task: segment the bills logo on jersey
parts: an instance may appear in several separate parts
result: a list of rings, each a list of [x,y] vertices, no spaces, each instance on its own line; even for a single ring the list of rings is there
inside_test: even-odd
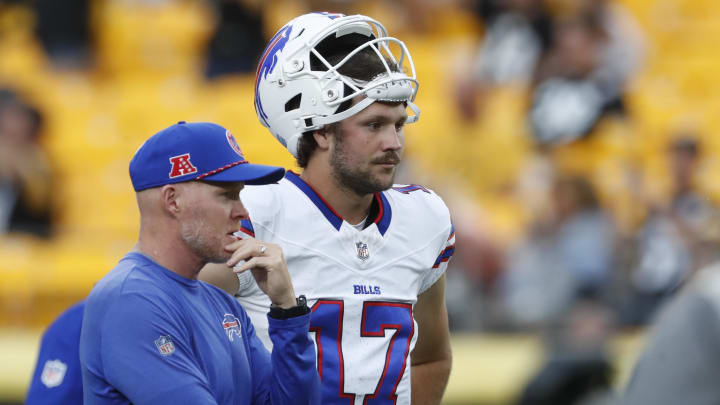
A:
[[[240,147],[235,138],[229,130],[226,130],[226,137],[229,144],[234,151],[243,159],[244,159],[242,151]]]
[[[368,246],[367,244],[361,241],[356,243],[357,252],[357,256],[360,260],[364,261],[368,259],[370,255],[369,251]]]
[[[292,25],[288,25],[276,33],[269,43],[260,59],[256,72],[255,85],[255,106],[256,112],[261,119],[264,125],[268,126],[267,120],[268,116],[264,111],[259,95],[259,85],[262,80],[266,79],[268,74],[272,73],[277,63],[278,58],[277,54],[284,49],[292,29]]]
[[[173,178],[190,174],[199,172],[198,170],[190,161],[190,155],[191,154],[187,153],[182,155],[176,156],[169,158],[171,166],[171,170],[169,174],[169,178]]]
[[[166,335],[167,336],[161,336],[153,342],[158,350],[163,356],[167,356],[173,354],[175,350],[174,344],[170,336]]]
[[[379,295],[381,294],[381,290],[379,286],[365,285],[356,285],[358,284],[354,285],[353,284],[354,294],[359,295]]]
[[[240,324],[238,318],[231,314],[225,314],[222,323],[223,327],[225,330],[228,337],[231,342],[234,340],[233,335],[237,335],[238,339],[241,337]]]
[[[63,381],[66,374],[67,368],[66,364],[59,360],[48,360],[44,365],[43,370],[41,374],[41,382],[48,388],[52,388],[60,385]]]

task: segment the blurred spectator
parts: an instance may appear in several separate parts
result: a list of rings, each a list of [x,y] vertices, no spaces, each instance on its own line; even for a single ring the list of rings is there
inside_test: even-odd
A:
[[[216,9],[217,21],[215,30],[211,37],[208,48],[206,75],[209,79],[228,74],[242,74],[254,72],[265,43],[262,13],[262,2],[257,0],[211,0]]]
[[[551,43],[552,29],[552,19],[545,8],[543,0],[478,0],[477,5],[477,13],[485,23],[485,36],[475,58],[471,75],[458,86],[457,101],[460,113],[464,119],[473,120],[481,110],[488,91],[495,86],[519,82],[525,84],[529,83],[541,55],[545,53]]]
[[[717,377],[720,373],[720,363],[717,359],[720,354],[720,264],[715,264],[698,272],[694,280],[661,312],[646,346],[635,367],[622,403],[629,405],[715,404],[720,396],[720,388]]]
[[[545,362],[524,389],[516,405],[608,405],[617,403],[612,387],[613,369],[608,349],[608,343],[613,331],[614,320],[606,305],[595,300],[582,299],[569,309],[567,314],[559,323],[551,325],[547,351],[549,352]]]
[[[638,263],[631,276],[632,299],[626,311],[627,321],[632,324],[644,324],[663,301],[678,288],[694,269],[707,263],[717,248],[717,239],[718,211],[708,198],[698,191],[695,185],[698,166],[701,156],[701,147],[695,134],[684,134],[677,137],[671,144],[668,151],[668,164],[671,170],[672,190],[669,204],[652,201],[648,203],[649,214],[639,234]]]
[[[53,175],[49,160],[40,143],[42,117],[39,111],[26,103],[10,91],[0,89],[0,232],[23,232],[45,237],[50,236],[53,213]]]
[[[33,6],[36,18],[36,33],[47,54],[54,66],[63,69],[79,69],[88,67],[91,62],[92,39],[90,23],[91,5],[89,0],[35,0],[29,3]]]
[[[600,120],[608,115],[615,114],[625,115],[624,94],[627,81],[638,68],[643,54],[643,45],[633,21],[615,4],[605,0],[584,0],[572,3],[575,7],[568,15],[562,14],[555,20],[552,46],[542,58],[535,73],[529,121],[536,142],[554,145],[568,143],[590,133]]]
[[[532,225],[527,239],[509,252],[507,268],[501,283],[503,302],[510,322],[521,327],[543,324],[556,318],[579,298],[606,299],[613,279],[615,231],[611,220],[598,202],[594,189],[588,180],[582,177],[567,176],[556,179],[552,192],[552,211],[549,217],[540,217]]]

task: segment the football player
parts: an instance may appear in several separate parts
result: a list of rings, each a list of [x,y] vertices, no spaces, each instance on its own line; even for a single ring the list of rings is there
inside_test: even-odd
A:
[[[289,172],[278,184],[242,190],[241,197],[250,212],[250,220],[243,220],[243,235],[282,246],[296,291],[305,295],[312,308],[310,331],[316,346],[318,371],[323,381],[323,404],[439,404],[450,374],[451,356],[445,298],[445,268],[454,251],[455,236],[448,209],[437,194],[419,185],[392,185],[402,155],[405,125],[418,120],[419,108],[413,103],[419,86],[410,54],[403,42],[389,36],[382,23],[362,15],[347,16],[330,13],[310,13],[289,21],[270,41],[257,67],[254,104],[260,121],[296,158],[302,173]],[[249,275],[235,275],[227,269],[239,263],[234,259],[221,266],[205,267],[200,277],[237,296],[268,348],[265,316],[271,303]],[[253,258],[243,267],[252,267]]]

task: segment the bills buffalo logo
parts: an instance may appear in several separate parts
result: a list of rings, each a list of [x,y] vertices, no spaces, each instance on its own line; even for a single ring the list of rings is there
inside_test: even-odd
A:
[[[361,241],[356,243],[357,252],[357,256],[360,260],[364,261],[368,259],[369,259],[369,252],[368,245],[365,243]]]
[[[268,117],[263,108],[258,92],[260,81],[266,79],[269,74],[273,72],[278,60],[278,53],[283,50],[288,40],[292,29],[292,25],[288,25],[276,33],[266,48],[259,62],[256,73],[255,84],[255,106],[256,112],[263,122],[265,126],[268,126],[267,119]]]
[[[231,314],[225,314],[222,323],[222,325],[228,337],[231,342],[234,340],[233,335],[237,335],[238,339],[241,337],[240,324],[238,318]]]
[[[191,163],[190,159],[190,155],[191,154],[187,153],[182,155],[176,156],[169,158],[171,165],[171,170],[169,174],[169,178],[173,178],[190,174],[198,172],[198,169]]]
[[[235,138],[230,131],[226,131],[226,138],[228,142],[231,147],[240,157],[244,159],[242,151],[238,143]]]
[[[41,374],[41,382],[48,388],[52,388],[60,385],[63,381],[66,374],[67,368],[66,364],[59,360],[48,360],[44,365],[43,370]]]
[[[340,17],[344,17],[346,15],[339,13],[334,13],[323,11],[321,12],[316,12],[313,14],[320,14],[325,16],[331,19],[335,19]]]
[[[153,342],[158,350],[163,356],[167,356],[173,354],[175,350],[174,344],[170,336],[166,335],[167,336],[161,336]]]

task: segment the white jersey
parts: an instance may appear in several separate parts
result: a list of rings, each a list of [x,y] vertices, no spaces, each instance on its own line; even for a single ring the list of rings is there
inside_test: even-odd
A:
[[[318,370],[323,382],[323,404],[410,404],[410,355],[418,335],[413,309],[417,296],[429,288],[441,277],[454,250],[455,236],[448,209],[440,197],[421,186],[398,186],[376,195],[369,219],[370,225],[360,230],[345,221],[306,183],[296,174],[290,172],[276,185],[245,188],[241,193],[241,199],[250,213],[251,221],[243,221],[243,232],[258,239],[280,245],[283,249],[296,294],[305,295],[312,310],[310,332],[316,344]],[[259,337],[270,350],[271,344],[267,334],[269,299],[257,286],[250,272],[239,274],[240,286],[237,297],[250,316]]]

